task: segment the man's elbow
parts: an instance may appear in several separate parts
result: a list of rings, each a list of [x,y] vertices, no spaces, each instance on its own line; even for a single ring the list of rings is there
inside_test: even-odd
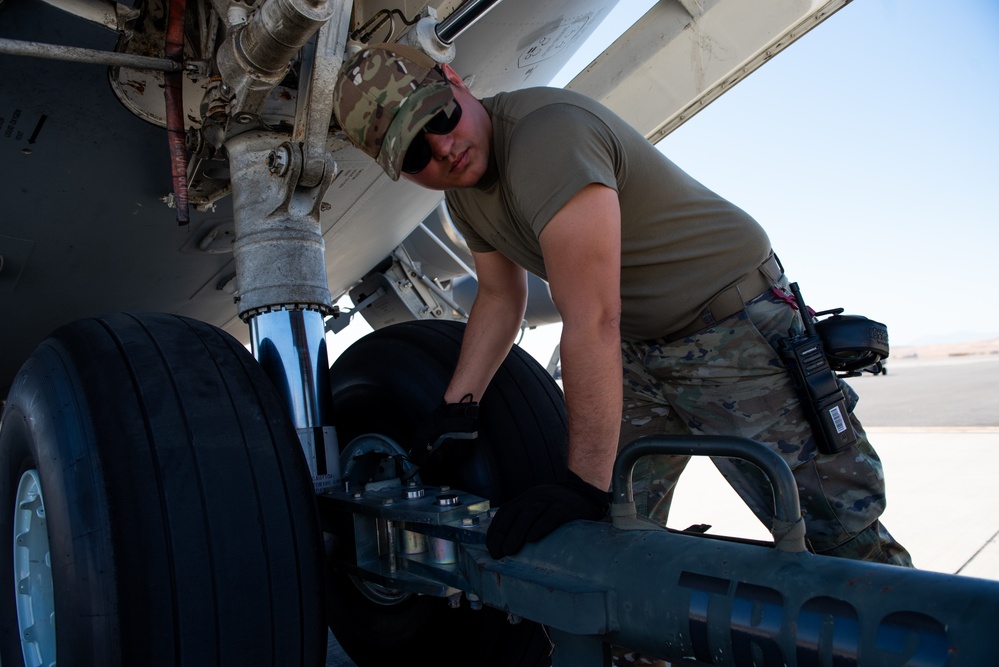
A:
[[[603,310],[596,309],[581,316],[569,317],[563,317],[563,332],[577,335],[591,339],[606,342],[620,341],[621,312],[619,308]]]

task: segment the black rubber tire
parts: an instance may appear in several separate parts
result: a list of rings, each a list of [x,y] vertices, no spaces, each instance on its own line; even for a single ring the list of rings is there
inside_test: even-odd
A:
[[[350,578],[330,564],[328,606],[329,626],[348,655],[361,667],[397,664],[423,658],[435,665],[521,667],[550,664],[550,643],[541,626],[527,620],[512,626],[504,613],[494,609],[448,608],[443,599],[413,596],[395,604],[377,604],[361,593]],[[524,351],[515,347],[499,370],[481,401],[479,438],[461,445],[472,455],[437,470],[423,473],[424,483],[444,484],[488,498],[494,506],[537,484],[564,478],[567,435],[565,405],[561,390],[548,373]],[[463,322],[418,321],[398,324],[375,331],[349,347],[331,367],[331,384],[339,444],[342,448],[359,435],[378,432],[406,446],[415,426],[440,402],[456,362],[464,326]]]
[[[159,314],[115,315],[79,321],[58,330],[36,350],[19,372],[8,396],[0,432],[0,654],[4,666],[22,665],[11,573],[12,510],[18,480],[24,470],[37,469],[43,491],[50,547],[59,665],[324,665],[326,650],[322,541],[311,479],[293,429],[270,381],[242,345],[219,329],[187,318]]]

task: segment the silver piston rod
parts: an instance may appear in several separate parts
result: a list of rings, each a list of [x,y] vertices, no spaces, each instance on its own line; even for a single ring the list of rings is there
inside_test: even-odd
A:
[[[319,311],[310,309],[283,310],[254,315],[249,321],[252,347],[255,356],[269,376],[291,412],[314,482],[315,492],[320,493],[335,487],[341,479],[338,448],[335,430],[331,423],[328,353],[324,333],[324,317]]]
[[[463,32],[469,28],[497,4],[500,0],[471,0],[464,3],[445,19],[436,26],[435,31],[438,38],[445,44],[451,44]]]

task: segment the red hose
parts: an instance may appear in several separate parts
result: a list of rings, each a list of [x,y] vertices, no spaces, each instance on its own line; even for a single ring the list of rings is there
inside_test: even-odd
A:
[[[190,220],[187,185],[187,161],[186,157],[183,94],[183,71],[164,73],[166,122],[171,163],[174,199],[177,212],[178,225],[187,225]],[[165,45],[165,57],[179,63],[183,63],[184,53],[184,31],[186,8],[186,0],[170,0]]]

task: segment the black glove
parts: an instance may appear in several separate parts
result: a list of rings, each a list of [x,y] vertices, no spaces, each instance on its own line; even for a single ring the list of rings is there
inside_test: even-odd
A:
[[[500,506],[487,531],[486,544],[491,556],[496,559],[518,552],[525,544],[539,540],[565,523],[574,520],[600,520],[607,514],[610,503],[610,494],[591,485],[569,470],[569,478],[565,481],[533,487],[512,500]]]
[[[446,403],[442,400],[441,404],[425,418],[415,431],[412,445],[410,449],[410,458],[417,466],[422,467],[432,460],[438,458],[444,448],[443,444],[459,440],[474,439],[478,434],[479,404],[472,400],[472,394],[466,394],[459,403]],[[452,435],[452,438],[440,439],[444,435]]]

